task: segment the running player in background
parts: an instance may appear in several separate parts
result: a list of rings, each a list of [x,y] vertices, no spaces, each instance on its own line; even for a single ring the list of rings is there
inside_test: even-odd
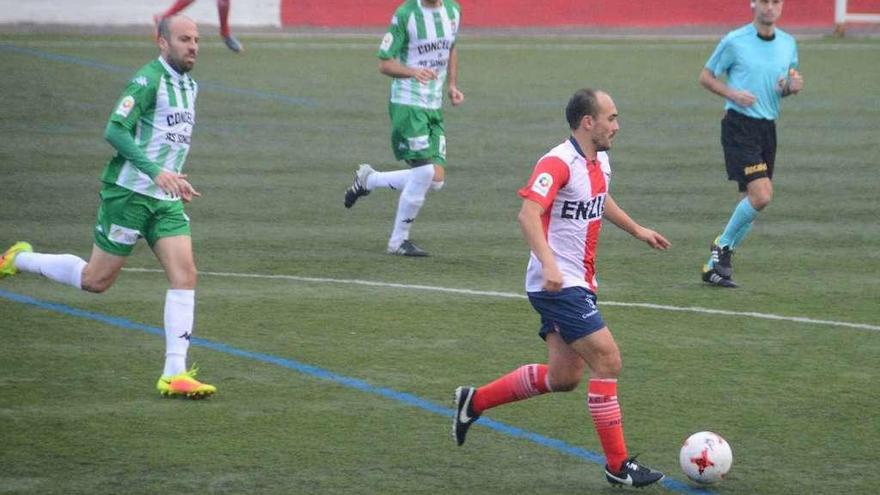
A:
[[[237,53],[245,51],[242,45],[231,33],[228,21],[231,0],[217,0],[217,6],[220,25],[220,33],[227,47],[231,50]],[[196,0],[176,0],[174,4],[166,11],[160,14],[155,14],[153,20],[156,25],[162,19],[177,14]]]
[[[455,41],[460,25],[460,6],[453,0],[407,0],[396,10],[378,51],[380,73],[392,78],[389,110],[392,126],[391,144],[396,159],[406,161],[411,168],[387,172],[376,171],[368,164],[362,164],[356,172],[353,184],[345,191],[344,204],[346,208],[352,207],[359,197],[368,195],[375,188],[387,188],[401,191],[393,229],[387,248],[387,253],[405,256],[425,256],[429,254],[409,240],[410,229],[424,202],[428,190],[439,190],[444,186],[446,155],[446,142],[442,110],[444,82],[452,105],[460,105],[464,100],[464,94],[457,88],[457,52]]]
[[[140,69],[129,82],[108,122],[104,136],[118,153],[105,167],[102,177],[101,201],[94,230],[94,244],[89,262],[71,254],[50,254],[34,253],[29,243],[17,242],[0,257],[0,278],[16,274],[20,271],[39,274],[57,282],[90,292],[103,293],[114,283],[139,238],[145,238],[163,267],[171,287],[166,293],[164,312],[166,355],[164,370],[156,385],[161,395],[203,398],[216,393],[216,387],[195,380],[196,369],[186,370],[186,359],[193,327],[197,275],[192,249],[190,223],[182,204],[200,195],[180,172],[189,151],[191,135],[195,120],[195,103],[198,87],[188,73],[194,66],[198,52],[198,26],[190,19],[180,15],[163,18],[158,24],[160,56]]]
[[[611,170],[607,152],[619,128],[617,109],[611,97],[601,90],[581,89],[572,96],[565,111],[572,137],[551,150],[538,161],[527,185],[518,191],[523,200],[518,219],[524,236],[531,250],[526,277],[526,290],[531,304],[541,317],[540,335],[546,342],[549,363],[525,365],[479,388],[459,386],[455,392],[455,415],[453,421],[453,435],[458,445],[464,444],[469,427],[486,411],[494,407],[546,393],[575,390],[588,367],[587,405],[607,460],[605,471],[607,481],[613,485],[645,486],[661,480],[665,475],[642,465],[629,455],[623,434],[621,410],[618,403],[617,382],[621,367],[621,358],[616,342],[596,306],[595,256],[603,216],[620,228],[655,249],[664,250],[671,245],[662,235],[635,222],[616,204],[609,192]]]
[[[741,196],[723,232],[711,243],[709,259],[702,269],[702,280],[708,284],[728,288],[738,287],[732,278],[732,255],[747,235],[759,213],[771,202],[773,194],[772,182],[776,150],[776,134],[775,121],[778,117],[781,98],[801,92],[804,82],[798,70],[799,63],[797,46],[793,37],[775,26],[783,11],[783,0],[757,0],[752,3],[754,12],[753,22],[729,33],[722,39],[705,65],[699,77],[700,84],[709,91],[725,98],[725,115],[721,124],[721,139],[729,181],[737,181]],[[718,78],[726,75],[726,83]]]

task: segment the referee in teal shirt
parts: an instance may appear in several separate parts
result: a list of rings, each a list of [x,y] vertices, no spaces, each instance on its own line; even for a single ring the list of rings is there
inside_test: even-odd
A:
[[[723,232],[713,241],[709,258],[702,272],[702,281],[717,286],[731,288],[738,287],[732,278],[732,254],[748,233],[759,212],[769,204],[773,196],[772,180],[776,149],[775,121],[778,117],[781,98],[798,93],[803,87],[803,79],[797,69],[799,64],[796,42],[792,36],[775,27],[783,9],[783,0],[754,0],[752,4],[754,19],[752,23],[730,32],[721,40],[700,74],[699,83],[709,91],[725,98],[725,115],[722,121],[721,140],[724,153],[728,179],[737,182],[742,198],[736,206]],[[719,78],[724,75],[726,82]]]

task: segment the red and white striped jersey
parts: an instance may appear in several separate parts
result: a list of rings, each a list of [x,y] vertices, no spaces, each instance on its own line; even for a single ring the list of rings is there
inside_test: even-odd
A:
[[[542,216],[543,231],[563,276],[563,287],[582,286],[595,293],[597,288],[595,264],[596,251],[611,174],[610,162],[605,152],[597,152],[597,159],[592,161],[586,158],[573,137],[552,149],[537,162],[527,185],[518,191],[520,197],[539,203],[544,209]],[[526,292],[541,292],[543,280],[541,263],[532,251],[526,273]]]

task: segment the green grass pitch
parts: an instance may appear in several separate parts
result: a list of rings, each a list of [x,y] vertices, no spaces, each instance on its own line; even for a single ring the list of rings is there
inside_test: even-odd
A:
[[[732,472],[713,492],[724,494],[876,494],[880,359],[880,188],[878,184],[880,42],[809,40],[799,46],[806,90],[782,104],[774,200],[734,259],[740,290],[724,291],[702,286],[698,270],[736,201],[735,186],[725,180],[718,136],[723,102],[699,87],[696,79],[714,41],[602,41],[573,38],[519,38],[466,35],[459,41],[463,107],[446,109],[449,161],[446,189],[430,194],[412,234],[434,257],[405,260],[383,254],[398,194],[379,190],[345,211],[341,196],[359,162],[385,170],[401,166],[392,161],[387,112],[388,79],[377,72],[376,37],[248,38],[246,55],[236,57],[208,36],[193,76],[202,83],[193,147],[185,170],[203,195],[188,207],[201,272],[355,280],[520,293],[527,251],[515,221],[520,202],[516,194],[539,155],[568,136],[562,109],[575,88],[603,87],[616,99],[622,126],[612,151],[614,199],[637,220],[666,234],[674,248],[661,254],[607,225],[599,249],[600,307],[622,350],[621,402],[629,448],[674,481],[644,493],[687,491],[677,460],[679,444],[690,433],[708,428],[727,437],[735,452]],[[209,401],[161,400],[153,387],[163,361],[163,337],[11,300],[10,293],[160,328],[166,280],[160,272],[130,271],[104,296],[88,295],[25,274],[0,283],[0,430],[0,493],[55,494],[257,493],[261,494],[618,493],[606,484],[600,466],[552,448],[475,425],[464,448],[454,447],[447,417],[267,362],[196,346],[189,353],[220,393]],[[546,359],[536,316],[524,299],[331,282],[203,274],[199,283],[195,336],[233,348],[293,360],[448,407],[456,385],[484,383],[520,365]],[[101,134],[124,82],[156,52],[143,37],[0,34],[0,249],[21,238],[43,252],[68,252],[88,257],[101,170],[111,153]],[[490,411],[494,420],[595,452],[601,451],[580,390],[575,393],[550,395]],[[865,328],[606,304],[601,301],[703,308],[865,324]],[[143,244],[128,262],[132,268],[159,268]]]

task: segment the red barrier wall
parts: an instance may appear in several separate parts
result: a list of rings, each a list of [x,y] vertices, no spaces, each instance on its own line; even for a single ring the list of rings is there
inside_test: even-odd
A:
[[[684,0],[459,0],[463,13],[464,26],[485,27],[518,27],[585,26],[608,27],[662,27],[696,25],[733,25],[744,24],[752,18],[748,0],[703,0],[699,2]],[[283,26],[310,26],[343,27],[386,26],[395,9],[403,0],[281,0],[281,20]],[[834,0],[790,0],[785,6],[780,26],[827,27],[834,25]],[[850,11],[880,13],[880,0],[849,0]]]

